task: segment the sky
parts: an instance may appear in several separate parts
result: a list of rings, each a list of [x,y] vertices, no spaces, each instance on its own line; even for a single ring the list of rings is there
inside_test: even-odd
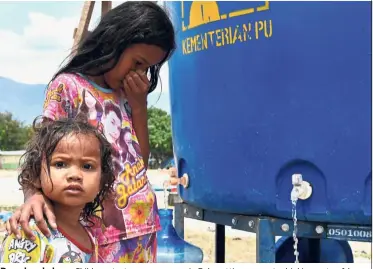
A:
[[[78,25],[84,1],[56,2],[9,2],[0,2],[0,76],[7,77],[19,82],[31,84],[47,84],[52,76],[69,53],[69,51],[73,44],[73,31]],[[89,29],[92,29],[98,22],[101,10],[101,3],[97,1],[94,9]],[[168,92],[168,66],[164,65],[161,70],[162,92]],[[118,5],[124,1],[114,1],[113,7]],[[160,84],[155,91],[161,92]]]

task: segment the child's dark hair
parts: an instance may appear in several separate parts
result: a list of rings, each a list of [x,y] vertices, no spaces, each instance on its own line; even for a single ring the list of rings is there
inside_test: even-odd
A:
[[[99,206],[103,208],[102,204],[103,200],[111,194],[115,178],[112,165],[112,149],[110,144],[98,130],[85,121],[73,119],[60,119],[55,121],[47,120],[39,117],[34,120],[33,126],[34,128],[34,134],[31,140],[29,141],[25,152],[21,159],[20,168],[20,174],[17,180],[23,189],[36,188],[37,183],[40,178],[43,161],[45,160],[49,175],[50,173],[50,163],[52,155],[56,147],[63,137],[72,134],[94,135],[98,140],[100,145],[101,161],[101,175],[100,190],[94,201],[87,204],[84,208],[81,217],[84,221],[89,221],[89,217],[92,216]]]
[[[113,69],[118,62],[123,52],[132,45],[137,44],[145,44],[158,46],[166,52],[166,57],[158,64],[149,68],[150,78],[150,84],[149,93],[155,89],[158,83],[159,73],[161,67],[171,55],[175,49],[175,32],[171,21],[166,12],[156,3],[149,1],[128,1],[119,5],[104,15],[96,28],[85,37],[79,45],[72,53],[73,57],[53,76],[52,81],[61,73],[79,73],[90,76],[100,76]]]

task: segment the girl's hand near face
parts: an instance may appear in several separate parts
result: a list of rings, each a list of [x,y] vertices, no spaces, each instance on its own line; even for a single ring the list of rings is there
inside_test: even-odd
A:
[[[147,96],[150,85],[150,83],[145,73],[141,71],[131,71],[125,78],[123,81],[124,92],[132,111],[132,114],[136,114],[140,112],[146,112],[147,108]]]

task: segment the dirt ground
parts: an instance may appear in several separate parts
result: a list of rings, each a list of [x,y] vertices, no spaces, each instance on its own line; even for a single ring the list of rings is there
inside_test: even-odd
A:
[[[225,247],[226,253],[225,261],[228,263],[256,263],[256,242],[255,237],[238,237],[226,236],[226,243]],[[187,229],[185,231],[185,240],[190,243],[199,247],[203,250],[204,257],[203,262],[206,263],[214,263],[215,261],[214,253],[215,249],[215,245],[214,241],[215,235],[213,232],[196,232],[195,230]]]
[[[225,248],[226,252],[226,257],[225,261],[228,263],[256,263],[256,240],[255,236],[248,236],[244,237],[240,236],[227,236]],[[203,250],[204,257],[203,262],[206,263],[214,263],[215,260],[214,255],[215,247],[214,240],[215,234],[212,232],[198,232],[187,228],[185,231],[185,240],[190,243],[199,247]],[[371,243],[349,242],[353,252],[355,263],[372,263],[371,256]]]

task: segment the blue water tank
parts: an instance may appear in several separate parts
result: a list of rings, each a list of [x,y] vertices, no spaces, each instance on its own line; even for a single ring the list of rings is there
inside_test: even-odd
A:
[[[291,178],[294,173],[301,173],[304,179],[312,184],[313,194],[309,199],[298,203],[298,219],[303,220],[358,224],[371,224],[371,161],[371,99],[371,2],[267,2],[236,2],[232,1],[218,2],[177,1],[167,2],[177,33],[178,48],[170,62],[170,91],[174,148],[179,174],[188,173],[191,187],[179,191],[186,202],[206,209],[252,215],[258,214],[286,218],[291,218],[290,194],[292,187]]]

